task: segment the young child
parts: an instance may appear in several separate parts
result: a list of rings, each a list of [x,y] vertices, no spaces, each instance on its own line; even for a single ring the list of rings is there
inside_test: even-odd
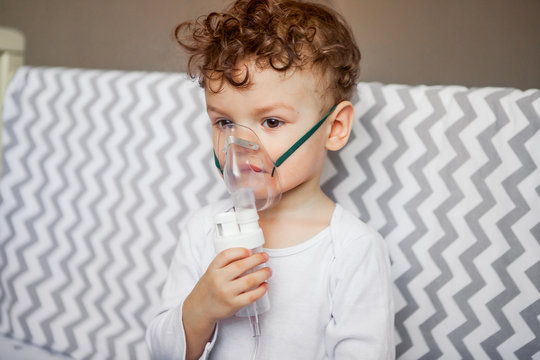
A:
[[[213,244],[215,215],[233,208],[230,200],[218,202],[200,210],[190,219],[178,243],[163,292],[162,307],[147,329],[147,342],[154,359],[249,359],[255,346],[248,319],[233,315],[241,308],[268,294],[271,309],[260,316],[261,332],[257,355],[258,359],[394,359],[393,308],[389,262],[384,240],[373,230],[324,194],[320,187],[320,178],[327,151],[337,151],[347,144],[354,118],[353,106],[350,101],[358,78],[360,53],[344,20],[334,11],[322,5],[294,1],[262,0],[239,0],[222,13],[212,13],[192,23],[181,23],[176,30],[177,39],[192,55],[189,62],[190,74],[198,77],[205,92],[208,113],[215,134],[230,124],[246,126],[254,131],[273,162],[281,183],[282,197],[274,206],[259,212],[259,222],[265,237],[264,252],[255,253],[243,248],[228,249],[216,255]],[[246,274],[249,270],[266,263],[264,267]],[[214,142],[215,152],[221,151]]]

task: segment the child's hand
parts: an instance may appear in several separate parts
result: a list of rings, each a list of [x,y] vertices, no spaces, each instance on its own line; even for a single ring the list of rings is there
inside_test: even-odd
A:
[[[252,254],[250,250],[243,248],[232,248],[223,251],[217,255],[185,301],[182,312],[182,319],[186,335],[188,353],[200,354],[204,345],[209,339],[217,321],[231,316],[243,307],[256,301],[266,293],[268,285],[265,281],[271,276],[271,269],[266,267],[244,275],[243,274],[268,260],[268,255],[264,253],[258,253]]]
[[[242,274],[268,261],[268,255],[264,253],[258,253],[252,254],[250,250],[243,248],[232,248],[223,251],[217,255],[185,301],[194,304],[197,309],[190,309],[200,313],[204,317],[213,322],[226,318],[234,314],[243,307],[254,302],[263,296],[267,290],[268,285],[265,281],[271,276],[271,269],[266,267],[245,275]]]

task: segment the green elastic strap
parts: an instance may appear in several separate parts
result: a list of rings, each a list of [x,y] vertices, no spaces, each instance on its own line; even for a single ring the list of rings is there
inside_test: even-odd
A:
[[[334,105],[326,116],[325,116],[316,124],[303,136],[281,156],[277,160],[274,165],[271,175],[273,178],[276,168],[278,167],[293,153],[306,141],[313,135],[324,122],[331,114],[335,109],[337,105]],[[223,171],[220,166],[219,160],[214,150],[213,152],[215,165],[223,175]]]
[[[215,152],[215,149],[213,152],[215,165],[221,173],[223,176],[223,171],[220,166],[219,160]]]
[[[313,135],[324,122],[331,114],[335,109],[337,105],[334,105],[326,116],[325,116],[316,124],[303,136],[292,146],[281,156],[280,156],[274,164],[274,168],[273,168],[271,176],[273,176],[276,169],[278,167],[291,155],[306,141]]]

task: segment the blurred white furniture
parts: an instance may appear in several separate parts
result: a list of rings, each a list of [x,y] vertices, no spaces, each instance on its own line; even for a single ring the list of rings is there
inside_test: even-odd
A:
[[[3,100],[6,88],[9,81],[12,77],[17,69],[23,65],[24,61],[25,40],[23,34],[17,30],[0,26],[0,135],[1,137],[2,120],[1,111],[2,113]],[[0,160],[0,173],[1,174],[2,165]],[[0,159],[2,155],[2,151],[0,147]]]
[[[23,34],[19,31],[15,29],[3,27],[0,26],[0,109],[7,85],[9,81],[19,67],[23,66],[24,60],[25,40]]]

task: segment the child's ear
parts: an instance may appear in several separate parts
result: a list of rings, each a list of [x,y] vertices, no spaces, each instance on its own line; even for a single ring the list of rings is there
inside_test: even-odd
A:
[[[350,101],[341,101],[336,107],[333,113],[329,133],[326,144],[326,149],[332,151],[337,151],[344,147],[348,141],[351,132],[354,119],[354,107]]]

